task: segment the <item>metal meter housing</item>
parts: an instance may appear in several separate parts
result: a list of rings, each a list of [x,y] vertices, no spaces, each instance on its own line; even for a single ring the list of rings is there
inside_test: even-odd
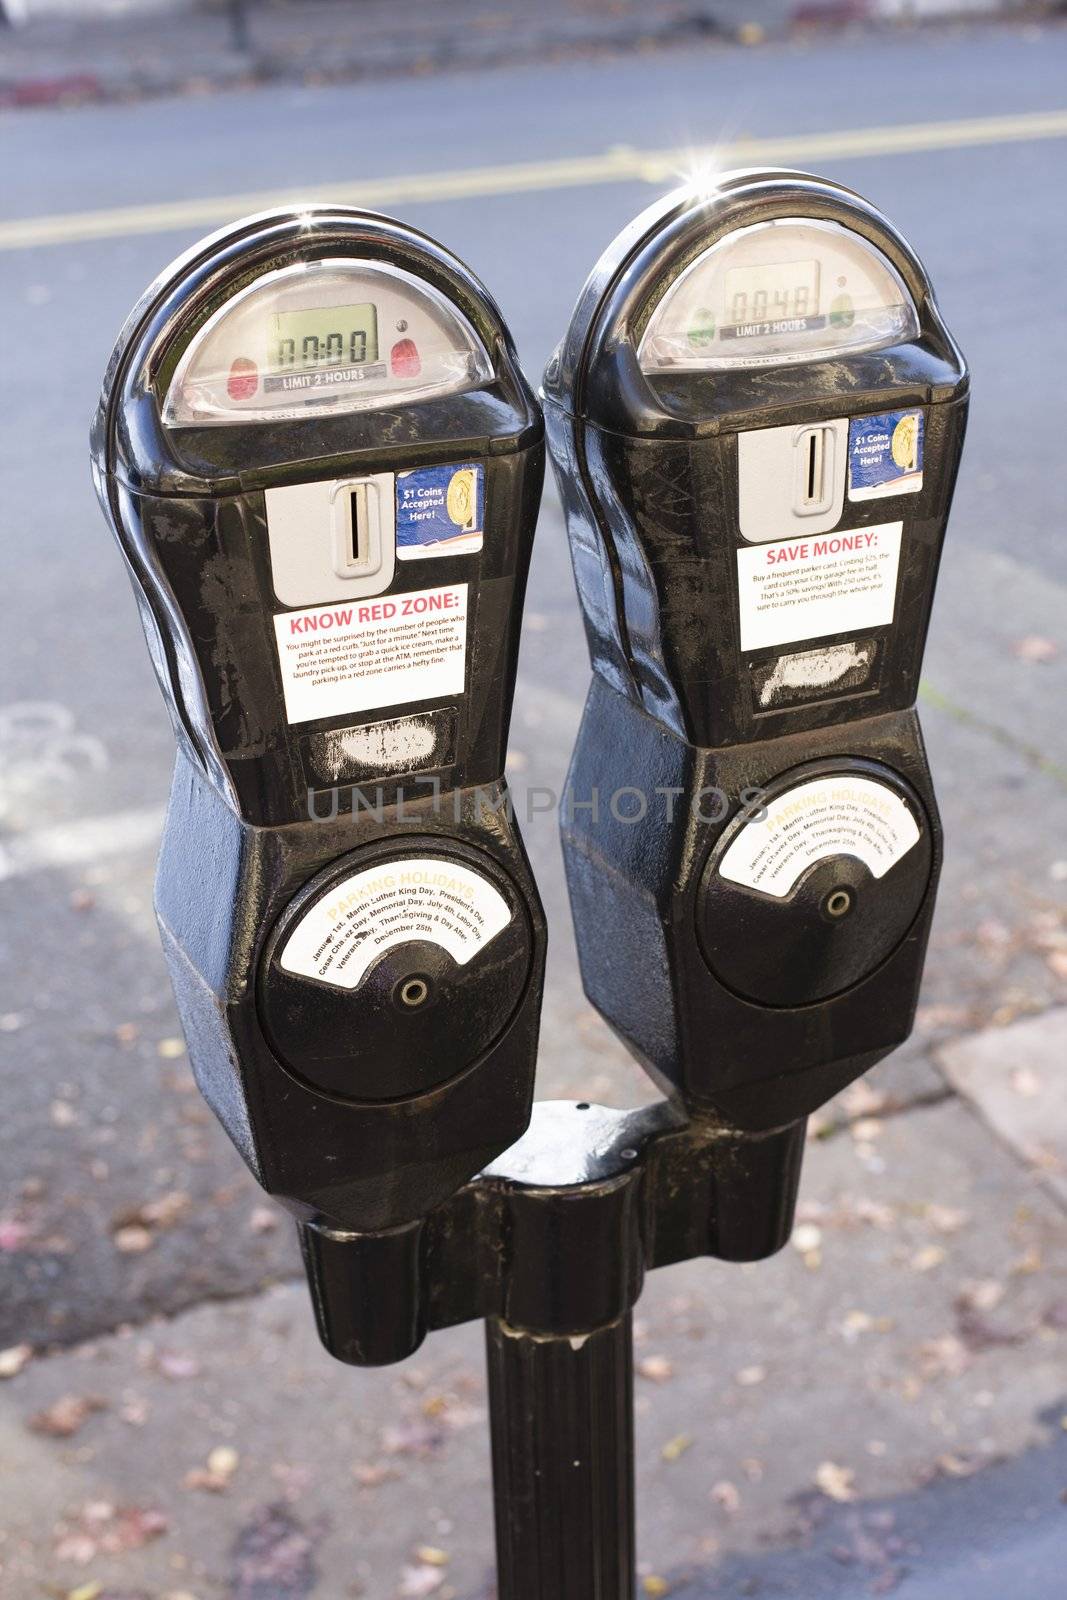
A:
[[[314,204],[254,216],[201,242],[160,275],[132,312],[113,352],[92,434],[93,482],[124,555],[179,748],[156,889],[157,916],[199,1085],[259,1180],[301,1216],[322,1215],[341,1227],[387,1228],[424,1213],[517,1138],[529,1119],[544,959],[544,920],[503,777],[526,577],[544,470],[543,422],[498,308],[470,270],[431,238],[394,220],[349,208]]]
[[[594,268],[543,382],[546,421],[594,672],[562,811],[565,856],[586,992],[645,1065],[691,1103],[747,1129],[775,1127],[805,1115],[907,1037],[914,1011],[941,856],[940,827],[914,706],[939,559],[965,431],[969,378],[917,256],[881,213],[854,192],[814,176],[774,169],[727,173],[703,194],[688,187],[663,198],[621,233]],[[796,843],[807,822],[826,847]]]

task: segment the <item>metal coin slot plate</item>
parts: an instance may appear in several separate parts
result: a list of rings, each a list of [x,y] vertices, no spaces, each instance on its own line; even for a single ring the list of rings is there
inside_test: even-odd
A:
[[[380,594],[390,587],[395,573],[395,521],[394,474],[382,473],[360,478],[347,478],[284,486],[264,491],[273,587],[278,600],[285,606],[298,607]]]
[[[845,495],[848,448],[848,419],[842,418],[816,424],[744,431],[738,435],[738,516],[741,535],[750,544],[784,538],[794,531],[814,535],[832,530],[841,518]]]

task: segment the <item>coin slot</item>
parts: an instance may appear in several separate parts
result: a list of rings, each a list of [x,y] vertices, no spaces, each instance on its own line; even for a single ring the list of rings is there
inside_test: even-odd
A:
[[[795,511],[801,515],[809,515],[827,511],[833,499],[834,481],[835,434],[832,427],[817,426],[802,430],[796,442],[797,458]]]
[[[359,484],[352,489],[350,499],[350,516],[348,534],[348,560],[352,567],[366,567],[368,559],[367,493],[365,484]]]

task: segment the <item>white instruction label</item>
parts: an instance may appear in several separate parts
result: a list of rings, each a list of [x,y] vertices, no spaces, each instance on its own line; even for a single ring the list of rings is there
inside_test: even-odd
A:
[[[287,940],[279,961],[284,970],[344,989],[354,989],[374,960],[385,950],[412,940],[431,941],[448,951],[459,965],[465,965],[512,920],[506,900],[492,883],[466,866],[441,858],[403,858],[370,868],[341,881],[304,916]]]
[[[460,583],[424,590],[276,614],[274,619],[288,721],[294,723],[462,693],[464,689],[468,584]]]
[[[837,855],[850,855],[864,862],[875,878],[881,878],[921,837],[914,815],[901,796],[887,786],[870,779],[845,775],[810,780],[793,788],[768,803],[766,819],[747,823],[727,850],[718,868],[721,877],[781,899],[789,894],[804,871],[815,862]]]
[[[856,632],[893,622],[903,522],[897,522],[756,546],[737,552],[741,648],[747,651],[844,632]]]

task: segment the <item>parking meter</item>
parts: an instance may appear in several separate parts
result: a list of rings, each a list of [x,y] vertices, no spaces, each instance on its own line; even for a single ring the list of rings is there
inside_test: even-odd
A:
[[[938,563],[964,435],[969,377],[917,256],[877,209],[841,185],[777,169],[726,174],[707,196],[681,189],[644,213],[611,244],[592,273],[544,380],[545,415],[594,670],[562,811],[564,850],[584,983],[588,996],[648,1069],[697,1112],[751,1132],[796,1123],[907,1037],[913,1019],[941,854],[939,822],[914,704]]]
[[[529,1119],[544,961],[545,925],[503,777],[526,574],[543,476],[543,423],[496,305],[467,267],[425,235],[379,215],[318,205],[257,215],[196,245],[154,282],[128,319],[108,368],[91,444],[96,491],[129,567],[151,654],[176,730],[178,756],[156,884],[157,917],[198,1084],[258,1180],[301,1218],[361,1232],[394,1229],[424,1214],[520,1136]]]

